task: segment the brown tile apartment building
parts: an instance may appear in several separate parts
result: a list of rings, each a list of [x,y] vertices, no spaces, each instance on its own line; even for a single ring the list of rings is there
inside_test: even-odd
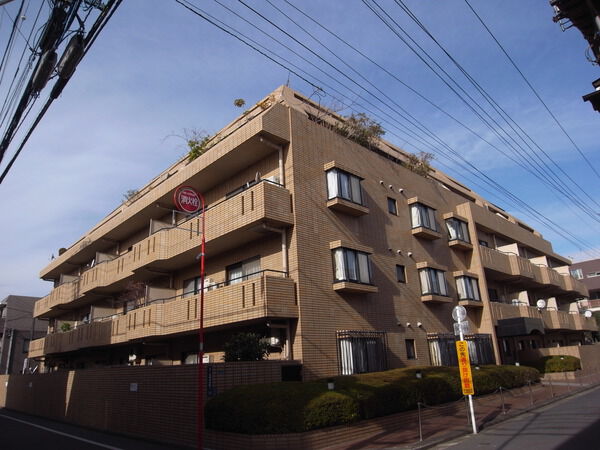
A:
[[[468,309],[472,358],[479,362],[514,362],[522,348],[583,343],[596,324],[575,311],[576,299],[588,295],[583,285],[568,274],[570,261],[554,253],[550,244],[536,231],[441,172],[433,171],[427,179],[405,168],[406,153],[382,141],[370,150],[334,132],[332,126],[342,119],[283,86],[217,134],[217,144],[193,161],[181,160],[155,178],[134,197],[107,216],[41,272],[41,277],[55,282],[53,291],[36,303],[35,316],[50,319],[49,335],[31,343],[30,356],[43,361],[47,370],[127,364],[183,364],[196,362],[198,318],[198,263],[200,218],[173,213],[173,192],[185,184],[203,193],[206,199],[207,282],[205,296],[206,350],[210,359],[219,362],[225,341],[236,331],[253,330],[270,339],[271,358],[299,360],[306,378],[414,365],[452,364],[453,328],[451,309],[459,303]],[[534,305],[542,297],[549,306],[539,311]]]

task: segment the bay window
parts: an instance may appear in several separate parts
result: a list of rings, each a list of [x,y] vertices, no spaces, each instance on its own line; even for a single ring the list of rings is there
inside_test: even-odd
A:
[[[336,168],[326,171],[327,183],[328,199],[341,198],[357,204],[363,205],[361,185],[361,178]]]
[[[459,300],[470,300],[481,301],[477,279],[472,277],[464,276],[460,276],[456,278],[456,282]]]
[[[421,285],[421,289],[422,295],[435,295],[448,296],[448,290],[444,271],[431,268],[424,268],[419,270],[419,274]]]
[[[466,222],[455,218],[451,218],[446,220],[446,226],[449,236],[450,241],[454,240],[458,240],[469,243],[471,242],[468,230],[468,226]]]
[[[437,232],[437,225],[435,217],[435,209],[429,207],[423,204],[419,203],[415,203],[410,206],[411,210],[411,214],[412,226],[414,228],[423,227]]]
[[[346,248],[337,248],[332,250],[334,271],[334,279],[336,282],[345,281],[355,282],[365,284],[372,284],[371,279],[371,272],[369,254],[359,251]]]

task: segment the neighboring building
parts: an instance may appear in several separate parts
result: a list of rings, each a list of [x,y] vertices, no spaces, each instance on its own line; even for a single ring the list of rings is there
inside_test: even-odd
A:
[[[589,292],[588,299],[580,301],[580,307],[596,311],[600,311],[600,259],[595,259],[572,264],[571,269],[571,275],[582,282],[585,285]]]
[[[588,60],[593,64],[600,65],[600,0],[549,0],[550,5],[554,8],[555,12],[554,21],[558,23],[563,31],[572,27],[576,27],[582,34],[589,46],[585,54]],[[595,110],[600,112],[600,78],[591,83],[596,90],[583,96],[583,101],[589,101],[592,106]]]
[[[174,191],[181,186],[190,186],[203,193],[207,202],[206,222],[205,347],[209,361],[220,361],[224,343],[237,331],[252,330],[270,339],[270,358],[300,360],[305,379],[412,365],[455,363],[452,309],[459,304],[468,308],[470,354],[476,363],[513,362],[521,349],[585,343],[587,334],[597,329],[595,322],[578,313],[576,300],[587,295],[584,285],[569,275],[570,261],[553,252],[551,245],[535,230],[436,169],[427,178],[407,169],[407,153],[381,140],[365,147],[342,136],[343,119],[286,87],[281,87],[224,129],[212,141],[217,143],[194,161],[183,160],[164,171],[42,270],[41,277],[56,284],[51,293],[36,303],[35,316],[49,319],[49,335],[31,344],[30,356],[44,362],[47,370],[127,364],[183,364],[196,362],[198,343],[200,217],[172,212]],[[544,309],[534,307],[540,298],[548,303]]]
[[[33,319],[33,311],[35,302],[41,298],[10,295],[0,301],[0,374],[10,374],[21,373],[26,370],[33,369],[36,364],[30,365],[26,361],[32,334],[34,339],[40,338],[46,334],[47,323]]]

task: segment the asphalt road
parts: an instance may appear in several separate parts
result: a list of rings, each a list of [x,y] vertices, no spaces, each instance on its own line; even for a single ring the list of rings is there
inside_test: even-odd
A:
[[[514,418],[488,427],[476,435],[470,435],[436,446],[435,449],[449,449],[453,448],[468,449],[535,450],[583,450],[600,448],[600,386]]]
[[[42,449],[81,450],[121,449],[126,450],[161,450],[178,448],[173,446],[165,446],[148,442],[100,432],[70,425],[25,415],[10,411],[0,409],[0,450],[38,450]]]

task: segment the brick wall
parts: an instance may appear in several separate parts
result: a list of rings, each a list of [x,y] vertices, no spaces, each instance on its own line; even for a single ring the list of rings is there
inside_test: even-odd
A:
[[[97,429],[151,439],[173,444],[194,446],[196,442],[197,390],[198,371],[196,365],[180,366],[162,366],[124,367],[57,372],[46,374],[0,376],[0,406],[26,413]],[[281,381],[281,366],[298,363],[293,361],[249,362],[206,364],[205,386],[210,383],[212,395],[238,385]]]

